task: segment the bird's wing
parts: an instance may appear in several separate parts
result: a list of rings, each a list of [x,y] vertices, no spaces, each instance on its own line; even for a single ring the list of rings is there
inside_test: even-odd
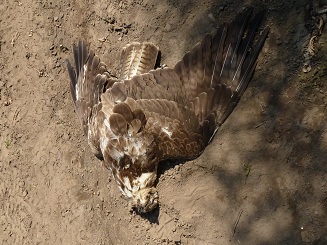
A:
[[[251,17],[253,9],[249,8],[244,11],[240,14],[229,24],[222,24],[214,34],[207,34],[201,42],[196,45],[193,49],[184,56],[182,60],[175,65],[174,69],[182,83],[188,98],[191,103],[200,123],[204,120],[213,120],[216,127],[215,131],[227,118],[233,110],[247,87],[254,72],[256,65],[256,61],[262,47],[269,31],[268,27],[257,37],[257,41],[254,44],[255,35],[265,12],[260,12]]]
[[[131,112],[135,111],[140,111],[146,116],[146,124],[142,126],[145,132],[154,137],[158,148],[157,156],[159,159],[178,158],[190,159],[196,157],[203,150],[206,141],[203,137],[203,128],[199,123],[192,108],[187,106],[187,98],[181,82],[176,73],[173,69],[168,68],[162,69],[152,70],[147,73],[135,76],[129,80],[122,80],[113,84],[102,96],[103,105],[102,109],[106,116],[113,118],[117,117],[120,120],[109,120],[111,130],[120,131],[123,129],[126,135],[132,119]],[[112,115],[116,107],[121,104],[126,104],[130,109],[118,112],[122,117],[116,115]]]
[[[190,159],[197,157],[205,147],[205,142],[198,122],[193,110],[179,104],[175,101],[157,98],[149,99],[134,99],[127,96],[127,92],[122,89],[118,91],[114,86],[102,94],[102,110],[109,119],[107,127],[117,136],[122,136],[126,138],[132,137],[142,131],[144,147],[148,147],[148,143],[152,140],[155,142],[157,150],[156,154],[156,158],[160,160],[177,158]],[[116,97],[124,98],[124,100],[117,102]]]
[[[224,24],[213,34],[209,34],[189,52],[183,58],[173,69],[159,69],[124,80],[115,83],[102,97],[107,97],[107,103],[103,105],[103,110],[111,113],[116,104],[124,103],[132,110],[139,110],[146,116],[146,123],[143,128],[149,131],[154,136],[159,149],[158,155],[160,159],[173,158],[193,158],[199,155],[210,141],[218,128],[227,118],[234,109],[245,90],[253,74],[257,57],[263,45],[269,29],[265,29],[253,45],[256,32],[263,16],[263,12],[258,13],[251,19],[252,9],[247,9],[229,24]],[[112,129],[116,127],[120,130],[129,126],[130,116],[123,113],[119,117],[122,124],[117,124],[117,120],[113,120],[115,125],[111,125]]]
[[[141,99],[164,99],[174,101],[182,105],[186,105],[185,99],[187,98],[183,87],[175,71],[169,68],[162,69],[152,70],[147,73],[135,76],[129,80],[122,80],[114,84],[112,88],[113,95],[116,102],[123,101],[128,97],[130,97],[136,100]],[[123,94],[120,94],[119,91],[123,91]]]
[[[73,46],[73,50],[75,65],[75,71],[73,68],[69,60],[67,60],[67,66],[71,82],[70,85],[71,92],[77,113],[81,121],[84,132],[88,138],[88,142],[94,154],[99,157],[103,157],[99,147],[99,134],[97,125],[99,121],[98,116],[99,112],[101,109],[100,97],[102,93],[116,81],[108,72],[104,63],[100,61],[99,57],[95,55],[93,51],[89,51],[84,40],[80,40],[77,47],[74,43]]]
[[[93,51],[88,49],[85,40],[80,40],[77,46],[73,44],[73,50],[75,65],[75,71],[68,59],[67,66],[71,82],[70,85],[72,97],[75,104],[76,110],[81,120],[84,132],[88,138],[88,142],[94,154],[99,157],[103,157],[100,147],[100,141],[101,135],[105,132],[102,129],[105,115],[101,111],[102,106],[101,99],[101,95],[115,83],[120,80],[110,75],[104,63],[100,61],[99,57],[95,55]],[[135,42],[124,47],[122,51],[118,69],[120,74],[118,75],[122,79],[128,79],[134,75],[149,71],[154,68],[158,54],[158,47],[150,43],[137,43]]]
[[[96,101],[101,101],[99,108],[94,107],[103,112],[99,117],[103,120],[108,117],[108,123],[101,124],[112,133],[119,135],[129,133],[129,130],[144,130],[153,136],[159,148],[158,155],[159,159],[174,158],[192,158],[198,156],[212,138],[217,129],[227,118],[234,109],[245,90],[253,74],[256,64],[256,60],[268,33],[268,27],[264,30],[254,43],[255,35],[264,13],[260,12],[251,18],[252,9],[247,9],[236,17],[230,24],[224,24],[213,34],[209,34],[179,61],[173,69],[165,69],[151,70],[156,62],[158,51],[157,47],[149,43],[133,43],[125,48],[122,53],[120,63],[120,80],[111,79],[105,71],[105,67],[92,52],[88,55],[84,44],[80,44],[78,48],[74,47],[74,53],[77,70],[77,76],[73,72],[69,63],[68,67],[72,82],[71,84],[73,97],[84,126],[90,125],[90,115],[96,115],[92,111]],[[106,84],[110,80],[110,87]],[[96,124],[91,119],[91,123]]]

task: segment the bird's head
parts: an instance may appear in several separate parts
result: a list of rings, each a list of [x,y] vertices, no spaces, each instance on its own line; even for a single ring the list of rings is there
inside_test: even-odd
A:
[[[157,177],[157,172],[158,160],[156,156],[156,146],[154,142],[152,144],[148,145],[141,155],[128,155],[129,152],[126,152],[120,163],[121,168],[119,172],[120,172],[120,176],[117,177],[122,180],[121,188],[124,195],[128,197],[131,208],[139,213],[146,213],[154,209],[158,206],[158,201],[159,197],[155,185]],[[135,143],[133,144],[135,148]]]
[[[151,211],[157,207],[159,202],[159,197],[157,191],[154,187],[150,187],[152,188],[147,188],[139,190],[134,193],[130,203],[131,207],[131,209],[135,210],[139,213],[146,213]]]

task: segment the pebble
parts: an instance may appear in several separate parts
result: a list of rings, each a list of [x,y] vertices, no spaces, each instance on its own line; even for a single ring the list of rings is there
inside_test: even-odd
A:
[[[226,6],[222,6],[220,7],[219,8],[219,12],[224,10]]]
[[[26,197],[28,193],[29,192],[25,189],[22,194],[23,197]]]
[[[181,237],[181,234],[178,232],[174,232],[172,235],[171,239],[176,243],[180,242],[181,238],[180,240]]]
[[[171,29],[171,25],[168,23],[167,23],[164,29],[165,29],[165,31],[169,32]]]

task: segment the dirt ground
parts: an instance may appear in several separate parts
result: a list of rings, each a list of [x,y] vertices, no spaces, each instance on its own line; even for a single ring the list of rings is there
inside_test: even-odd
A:
[[[0,10],[0,244],[260,244],[327,244],[327,84],[327,36],[326,29],[315,41],[315,56],[310,60],[311,72],[303,73],[302,66],[305,61],[303,52],[312,34],[317,28],[315,19],[318,1],[292,0],[249,0],[245,1],[215,0],[196,1],[186,0],[173,1],[127,0],[120,1],[96,0],[23,0],[2,0]],[[218,24],[234,17],[246,6],[254,6],[256,10],[267,9],[267,16],[262,26],[270,26],[271,31],[259,59],[254,78],[237,108],[219,131],[212,143],[198,159],[182,164],[162,166],[158,187],[161,205],[159,210],[144,216],[129,213],[127,206],[109,172],[90,152],[74,109],[69,89],[69,79],[64,60],[72,57],[71,44],[83,36],[115,73],[120,48],[133,41],[152,41],[160,47],[162,54],[162,63],[172,66],[208,32],[212,31]]]

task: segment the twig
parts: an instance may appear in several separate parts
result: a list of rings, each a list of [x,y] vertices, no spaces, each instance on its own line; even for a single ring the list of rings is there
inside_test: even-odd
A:
[[[236,231],[237,226],[239,222],[241,216],[243,212],[243,210],[240,210],[240,211],[237,218],[232,231],[233,237]]]
[[[18,38],[20,34],[18,31],[17,31],[11,41],[11,45],[14,46],[15,42]]]
[[[246,183],[246,182],[251,170],[251,166],[249,162],[248,164],[243,164],[243,166],[245,173],[246,178],[245,181],[245,185]]]
[[[265,124],[267,122],[265,121],[259,124],[254,127],[256,129]]]
[[[15,125],[20,119],[17,120],[19,114],[21,110],[19,107],[17,107],[13,116],[12,121],[12,125],[15,126]]]
[[[318,28],[319,35],[321,35],[325,24],[324,19],[321,17],[319,17],[319,21]]]

